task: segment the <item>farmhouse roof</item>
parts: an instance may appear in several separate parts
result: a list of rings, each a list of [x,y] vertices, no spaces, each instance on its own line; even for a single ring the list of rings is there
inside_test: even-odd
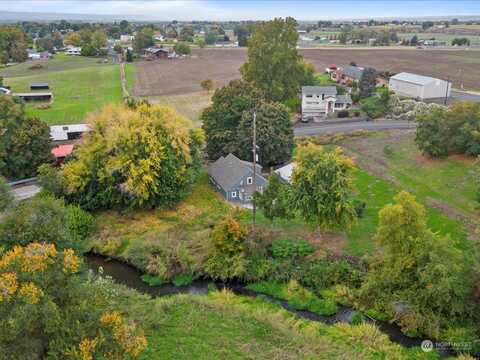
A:
[[[439,79],[431,77],[420,75],[409,73],[403,72],[391,77],[391,79],[407,82],[420,85],[426,85],[430,83],[438,81]]]
[[[209,175],[224,189],[229,189],[235,185],[241,177],[254,170],[253,169],[253,163],[245,161],[239,159],[234,155],[230,153],[225,157],[221,157],[216,161],[209,166],[207,170]],[[262,167],[257,164],[257,170],[260,176]]]
[[[52,149],[51,152],[55,158],[63,158],[67,156],[72,153],[74,146],[73,144],[68,144],[64,145],[61,145]]]
[[[344,68],[343,73],[345,75],[354,79],[359,80],[360,80],[361,77],[364,69],[359,67],[353,66],[348,66]]]
[[[337,94],[337,88],[334,86],[303,86],[302,89],[302,94],[305,95],[314,94],[335,95]]]

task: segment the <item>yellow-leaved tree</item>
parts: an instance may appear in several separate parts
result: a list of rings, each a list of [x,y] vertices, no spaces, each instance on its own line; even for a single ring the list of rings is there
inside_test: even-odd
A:
[[[66,197],[89,209],[123,207],[148,207],[172,205],[185,195],[195,178],[200,166],[200,148],[203,142],[202,130],[194,129],[189,120],[179,115],[169,107],[156,105],[141,104],[135,110],[122,105],[109,105],[97,113],[91,114],[88,120],[92,130],[85,138],[83,144],[75,151],[73,159],[65,164],[61,170],[60,177]]]

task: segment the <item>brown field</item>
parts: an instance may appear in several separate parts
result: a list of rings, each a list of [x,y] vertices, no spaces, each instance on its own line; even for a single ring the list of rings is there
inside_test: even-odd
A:
[[[387,70],[394,72],[405,71],[442,78],[450,78],[458,88],[463,80],[465,89],[480,90],[480,50],[419,50],[410,48],[404,49],[324,49],[306,49],[300,50],[306,60],[314,64],[318,71],[322,72],[325,67],[333,63],[339,65],[347,65],[353,60],[360,66],[371,66],[380,71]],[[162,60],[138,63],[137,79],[134,94],[138,96],[153,96],[176,95],[200,91],[200,81],[206,79],[213,79],[219,87],[233,79],[240,77],[239,69],[246,58],[246,49],[199,49],[194,51],[191,58],[172,60]]]

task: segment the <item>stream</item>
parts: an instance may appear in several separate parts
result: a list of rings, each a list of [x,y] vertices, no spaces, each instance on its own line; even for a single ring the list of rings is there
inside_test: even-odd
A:
[[[190,285],[177,287],[172,284],[165,284],[158,286],[151,286],[144,282],[141,278],[143,274],[140,270],[126,263],[119,260],[106,258],[104,256],[92,253],[85,254],[85,262],[89,268],[97,272],[100,267],[103,269],[103,275],[109,276],[118,283],[122,284],[143,293],[149,294],[154,297],[159,297],[184,293],[198,295],[206,295],[208,292],[208,285],[213,280],[195,280]],[[226,287],[236,294],[252,297],[261,297],[269,301],[280,305],[285,309],[295,314],[299,317],[332,325],[338,322],[348,323],[351,318],[357,311],[351,308],[339,305],[337,313],[330,316],[323,316],[307,311],[300,311],[294,309],[289,306],[287,301],[281,300],[262,294],[257,293],[245,288],[243,284],[233,283],[227,284],[216,282],[217,288],[221,288]],[[388,335],[389,339],[393,342],[408,348],[421,345],[423,338],[415,338],[409,337],[403,334],[399,326],[376,320],[365,318],[365,321],[374,322],[382,332]],[[453,355],[450,351],[438,351],[441,357]]]

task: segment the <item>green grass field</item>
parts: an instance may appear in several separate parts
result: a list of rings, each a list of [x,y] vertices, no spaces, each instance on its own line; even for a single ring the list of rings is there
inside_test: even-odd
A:
[[[428,359],[437,359],[435,353],[427,355],[417,348],[407,350],[391,342],[388,337],[371,324],[365,324],[354,326],[343,324],[329,326],[297,318],[279,307],[258,298],[252,299],[234,295],[232,293],[215,291],[206,296],[179,295],[158,299],[146,300],[141,298],[129,300],[125,298],[119,301],[127,302],[125,309],[132,318],[138,320],[147,337],[148,346],[138,359],[186,360],[255,359],[280,359],[284,360],[315,359]]]
[[[46,62],[43,69],[37,70],[27,70],[33,63],[29,62],[17,65],[0,72],[0,76],[6,76],[4,83],[12,88],[13,92],[29,92],[29,84],[33,82],[48,82],[54,98],[48,109],[41,109],[41,103],[27,104],[27,113],[32,116],[36,116],[50,125],[79,123],[83,122],[87,114],[100,108],[107,103],[120,102],[122,98],[120,80],[120,70],[118,64],[104,64],[97,59],[78,57],[67,57],[63,55],[58,55],[53,60]],[[135,73],[133,67],[129,69],[130,75]],[[135,77],[129,75],[129,79]],[[131,85],[133,80],[129,80]]]

